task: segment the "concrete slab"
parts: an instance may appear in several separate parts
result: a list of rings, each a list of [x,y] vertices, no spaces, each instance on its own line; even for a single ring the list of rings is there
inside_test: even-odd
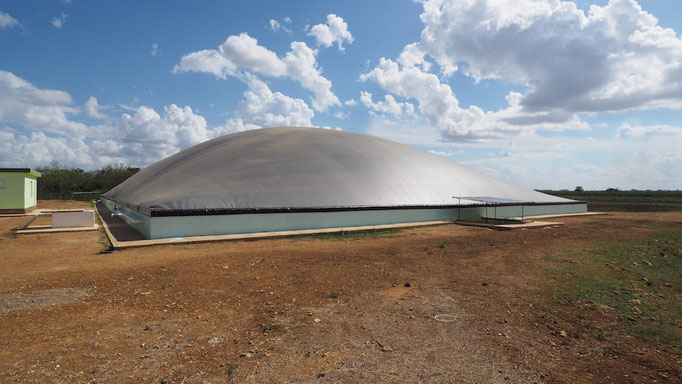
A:
[[[583,213],[560,214],[550,215],[527,216],[521,217],[513,217],[509,219],[518,220],[530,220],[534,219],[553,218],[563,217],[580,216],[589,216],[606,215],[609,213],[601,212],[585,212]]]
[[[80,210],[76,211],[55,211],[52,215],[52,228],[72,228],[91,227],[95,225],[95,215],[93,210]]]
[[[137,241],[145,240],[144,236],[132,228],[119,217],[112,217],[110,212],[103,204],[98,202],[99,203],[95,203],[95,210],[100,219],[104,229],[112,245],[116,248],[116,243],[122,242]]]
[[[4,214],[0,214],[0,218],[7,217],[16,217],[33,216],[38,214],[42,215],[46,214],[50,214],[51,213],[46,213],[50,211],[49,209],[35,209],[31,211],[26,213],[20,213]]]
[[[49,226],[30,226],[24,229],[18,230],[15,232],[18,234],[27,234],[46,233],[65,232],[88,231],[98,230],[100,226],[96,224],[91,227],[78,227],[60,228],[56,228]]]
[[[455,224],[466,226],[470,226],[487,228],[497,230],[514,230],[518,229],[539,228],[555,226],[564,225],[563,223],[559,222],[533,221],[515,224],[492,224],[476,222],[466,221],[454,221]]]

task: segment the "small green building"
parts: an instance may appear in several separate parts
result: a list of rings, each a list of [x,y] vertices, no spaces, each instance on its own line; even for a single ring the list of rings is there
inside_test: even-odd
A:
[[[0,168],[0,214],[7,213],[24,213],[29,212],[34,209],[37,204],[37,178],[41,176],[40,172],[29,168]]]

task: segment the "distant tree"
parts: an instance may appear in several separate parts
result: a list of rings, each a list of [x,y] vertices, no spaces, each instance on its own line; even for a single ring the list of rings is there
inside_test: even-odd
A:
[[[123,162],[114,166],[107,166],[99,170],[91,171],[93,184],[92,190],[97,190],[103,193],[111,189],[124,181],[139,171],[139,168],[131,167],[127,167]]]
[[[616,187],[617,188],[607,188],[606,190],[607,192],[611,192],[620,191],[620,189]]]
[[[577,192],[583,192],[584,190],[582,186],[576,186],[574,191]]]
[[[42,176],[38,182],[38,199],[71,199],[73,196],[73,192],[96,192],[103,193],[111,189],[139,171],[139,168],[129,167],[122,163],[112,166],[106,166],[101,169],[87,172],[78,168],[69,169],[65,168],[56,162],[52,162],[49,166],[40,167],[36,169],[41,172]]]

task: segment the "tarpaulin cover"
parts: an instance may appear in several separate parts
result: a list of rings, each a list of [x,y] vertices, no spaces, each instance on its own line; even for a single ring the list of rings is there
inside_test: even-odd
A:
[[[501,201],[566,204],[574,201],[552,196],[511,184],[479,172],[444,158],[410,146],[368,135],[315,128],[284,127],[245,131],[217,138],[194,146],[151,165],[103,195],[110,200],[152,211],[181,212],[202,210],[235,211],[270,209],[381,208],[455,206],[460,205],[481,204],[480,195]]]

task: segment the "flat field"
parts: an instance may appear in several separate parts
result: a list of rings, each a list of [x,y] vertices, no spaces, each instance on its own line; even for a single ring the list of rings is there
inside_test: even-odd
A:
[[[605,216],[562,218],[563,227],[506,231],[448,225],[368,233],[149,247],[99,254],[107,245],[101,232],[16,235],[12,233],[26,218],[0,218],[0,383],[194,383],[367,382],[508,383],[682,383],[682,212],[613,213]],[[40,201],[42,208],[87,207],[87,203]],[[451,323],[433,320],[438,313],[455,316]]]
[[[638,190],[632,191],[606,190],[604,191],[541,191],[553,195],[587,202],[589,211],[642,212],[682,211],[682,191],[642,191]]]

